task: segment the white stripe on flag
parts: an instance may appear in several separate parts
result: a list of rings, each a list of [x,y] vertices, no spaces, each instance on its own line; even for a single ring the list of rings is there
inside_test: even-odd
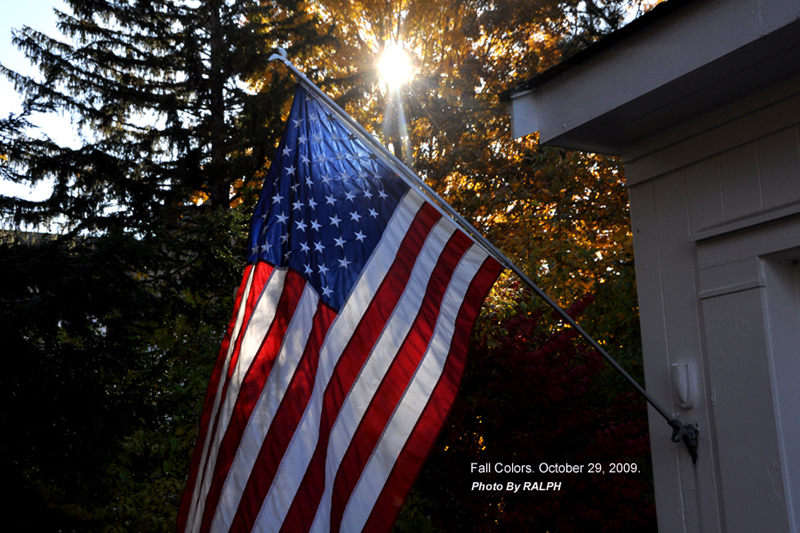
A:
[[[319,296],[310,284],[306,284],[300,301],[285,334],[279,354],[269,375],[243,435],[241,442],[223,487],[221,496],[212,526],[210,531],[227,531],[231,525],[247,482],[273,418],[291,381],[298,363],[302,355],[313,324],[313,319],[319,300]]]
[[[275,268],[271,274],[260,296],[244,332],[235,369],[229,381],[227,390],[219,414],[219,420],[216,430],[212,447],[209,453],[198,500],[205,501],[212,481],[220,445],[228,426],[242,381],[260,347],[262,342],[272,323],[285,282],[287,270]],[[200,506],[194,513],[191,531],[195,533],[200,530],[204,506]]]
[[[458,312],[471,281],[487,257],[487,253],[477,245],[473,245],[459,265],[449,285],[443,301],[433,337],[418,370],[386,427],[351,496],[342,519],[341,531],[360,531],[364,526],[397,458],[405,444],[441,375],[448,354]]]

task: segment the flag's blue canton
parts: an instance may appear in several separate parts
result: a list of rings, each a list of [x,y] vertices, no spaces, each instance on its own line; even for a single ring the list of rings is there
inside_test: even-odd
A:
[[[318,292],[322,300],[338,310],[342,305],[379,240],[400,200],[408,189],[407,185],[382,162],[317,100],[299,86],[278,152],[270,168],[252,221],[249,244],[248,262],[262,260],[278,266],[288,266],[303,275]]]

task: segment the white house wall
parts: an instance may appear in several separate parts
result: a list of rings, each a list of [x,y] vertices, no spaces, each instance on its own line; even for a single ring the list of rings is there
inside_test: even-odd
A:
[[[797,532],[800,504],[800,387],[793,385],[800,380],[800,311],[798,302],[796,261],[800,258],[800,79],[796,77],[623,150],[629,185],[647,388],[654,397],[670,402],[682,420],[698,422],[701,434],[699,462],[695,466],[682,448],[670,442],[670,429],[660,416],[651,412],[651,433],[660,531]],[[696,406],[686,411],[679,406],[671,383],[670,366],[690,359],[700,371],[700,393]]]

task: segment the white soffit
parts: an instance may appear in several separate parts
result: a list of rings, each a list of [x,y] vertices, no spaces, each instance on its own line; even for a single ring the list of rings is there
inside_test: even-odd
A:
[[[635,32],[616,41],[555,75],[540,74],[541,84],[534,78],[509,92],[513,131],[516,138],[539,130],[542,143],[595,152],[617,154],[625,147],[712,109],[729,103],[800,72],[800,0],[730,0],[726,2],[699,0],[685,3],[663,16],[657,17]]]

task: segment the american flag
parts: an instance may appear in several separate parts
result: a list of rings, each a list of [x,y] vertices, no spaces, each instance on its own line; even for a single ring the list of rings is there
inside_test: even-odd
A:
[[[179,532],[231,531],[389,531],[450,409],[463,371],[469,335],[485,296],[501,271],[500,264],[391,169],[388,160],[351,131],[334,111],[299,85],[280,146],[268,174],[252,221],[246,270],[206,398],[191,469],[178,518]]]

